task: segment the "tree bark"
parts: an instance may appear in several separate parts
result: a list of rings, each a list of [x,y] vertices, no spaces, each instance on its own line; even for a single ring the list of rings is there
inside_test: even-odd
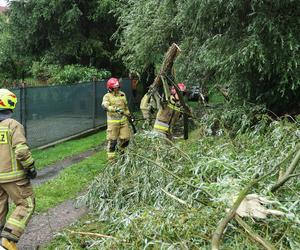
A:
[[[281,176],[279,178],[276,184],[272,186],[271,191],[272,192],[274,192],[280,188],[286,182],[292,177],[294,176],[292,175],[298,164],[300,160],[300,147],[297,152],[295,157],[293,159],[291,163],[284,174]]]
[[[159,74],[155,77],[154,81],[149,88],[149,91],[153,91],[157,89],[162,84],[161,77],[172,69],[174,62],[175,59],[179,52],[181,51],[179,47],[174,42],[169,48],[166,54],[161,67],[160,70]]]

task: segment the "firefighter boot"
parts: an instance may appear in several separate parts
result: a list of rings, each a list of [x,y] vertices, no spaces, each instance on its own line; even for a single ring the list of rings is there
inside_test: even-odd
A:
[[[110,163],[114,163],[116,160],[116,150],[117,140],[110,140],[108,141],[107,152],[107,156],[108,160]]]
[[[1,247],[3,248],[0,248],[0,250],[3,249],[10,250],[18,250],[16,243],[16,242],[8,240],[9,239],[3,238],[1,240]]]
[[[116,161],[116,152],[107,152],[107,158],[109,163],[115,163]]]
[[[120,142],[119,151],[122,156],[125,152],[126,147],[129,145],[129,140],[127,139],[122,139],[121,141],[120,139]]]

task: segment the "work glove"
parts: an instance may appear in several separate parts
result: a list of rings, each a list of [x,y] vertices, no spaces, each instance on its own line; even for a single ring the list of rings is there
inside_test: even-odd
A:
[[[30,179],[35,179],[37,175],[37,174],[34,164],[32,165],[28,168],[25,169],[27,177]]]
[[[124,111],[122,109],[118,108],[117,109],[116,107],[115,112],[120,114],[124,114]]]
[[[129,119],[133,122],[135,122],[135,117],[134,116],[130,114],[128,117],[128,119]]]

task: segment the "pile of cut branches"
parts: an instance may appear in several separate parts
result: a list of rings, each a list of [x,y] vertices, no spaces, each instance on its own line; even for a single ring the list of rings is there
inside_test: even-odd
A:
[[[214,136],[209,135],[205,126],[193,133],[189,141],[175,143],[154,137],[149,133],[137,134],[128,149],[127,153],[120,158],[116,164],[107,166],[103,172],[91,185],[88,192],[82,199],[98,215],[98,220],[103,222],[102,233],[112,236],[90,240],[88,245],[102,249],[182,249],[204,249],[212,247],[214,249],[258,249],[262,246],[267,249],[300,249],[300,232],[299,199],[300,184],[299,180],[300,164],[296,160],[300,131],[296,124],[285,121],[269,123],[267,132],[258,126],[250,132],[238,135],[233,138],[225,133]],[[284,216],[269,216],[265,219],[241,218],[236,216],[234,208],[239,197],[241,201],[249,192],[263,196],[273,201],[267,208],[282,211]],[[274,188],[287,173],[289,178],[274,191]],[[286,172],[294,163],[293,172]]]

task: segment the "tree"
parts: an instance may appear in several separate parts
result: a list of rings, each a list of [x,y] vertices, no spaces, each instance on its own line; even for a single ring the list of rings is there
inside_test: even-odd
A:
[[[128,68],[142,69],[152,63],[159,64],[162,55],[170,43],[175,42],[179,43],[183,51],[177,61],[177,79],[192,82],[199,82],[211,87],[217,84],[229,86],[233,98],[240,103],[246,101],[258,104],[264,104],[270,109],[278,113],[283,113],[294,109],[299,111],[300,85],[300,40],[299,23],[300,6],[296,0],[255,1],[245,0],[216,1],[210,0],[201,1],[193,0],[182,1],[160,0],[128,0],[124,5],[123,10],[118,10],[120,27],[119,39],[122,44],[119,52]]]
[[[8,17],[2,14],[0,16],[0,74],[2,79],[6,79],[8,81],[13,81],[17,79],[21,79],[26,69],[28,61],[26,59],[28,58],[22,56],[14,51],[13,42],[13,38],[9,32],[8,25]],[[0,84],[3,85],[3,82]]]
[[[10,31],[14,38],[14,48],[21,54],[26,55],[39,60],[43,58],[50,63],[57,63],[62,65],[71,64],[81,64],[87,66],[95,66],[99,68],[104,68],[113,69],[115,73],[121,74],[123,69],[121,63],[117,62],[113,59],[116,48],[109,38],[117,28],[116,23],[116,19],[110,12],[115,6],[116,2],[112,1],[82,0],[29,0],[27,1],[12,1],[10,5],[9,17]],[[115,66],[119,66],[117,70]]]

